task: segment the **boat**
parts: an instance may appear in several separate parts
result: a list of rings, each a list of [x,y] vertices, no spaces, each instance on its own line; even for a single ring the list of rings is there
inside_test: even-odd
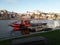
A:
[[[31,24],[31,26],[27,28],[30,28],[32,32],[44,31],[48,31],[53,29],[51,27],[50,29],[47,25],[47,23],[39,23],[35,24]]]

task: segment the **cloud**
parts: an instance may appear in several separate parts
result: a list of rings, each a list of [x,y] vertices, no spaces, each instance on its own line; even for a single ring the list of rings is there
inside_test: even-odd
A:
[[[16,3],[20,1],[18,0],[5,0],[6,2],[11,3]]]

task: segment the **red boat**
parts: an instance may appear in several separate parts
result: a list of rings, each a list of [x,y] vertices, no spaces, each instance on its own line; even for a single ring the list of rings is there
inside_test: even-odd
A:
[[[14,24],[9,26],[12,26],[13,28],[12,32],[18,31],[22,31],[21,32],[22,35],[29,34],[29,29],[26,28],[28,27],[23,26],[20,24]]]

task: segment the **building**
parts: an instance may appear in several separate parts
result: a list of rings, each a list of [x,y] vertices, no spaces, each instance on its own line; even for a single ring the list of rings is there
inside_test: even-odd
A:
[[[0,10],[0,18],[1,20],[5,20],[16,19],[18,18],[19,14],[14,12],[10,12],[6,10]]]

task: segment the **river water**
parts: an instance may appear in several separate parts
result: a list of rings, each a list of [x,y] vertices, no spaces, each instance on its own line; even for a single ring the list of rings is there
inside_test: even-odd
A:
[[[9,26],[8,25],[12,22],[16,20],[0,20],[0,39],[3,39],[12,37],[11,35],[10,37],[10,33],[13,28]],[[49,27],[54,28],[57,26],[60,26],[60,20],[55,20],[57,21],[51,20],[37,20],[39,21],[34,20],[36,21],[32,20],[31,23],[44,23],[44,22],[48,24]],[[17,32],[13,33],[13,38],[15,36],[20,36],[20,34],[21,36],[20,31],[15,31]],[[21,21],[20,20],[20,22],[21,22]]]

